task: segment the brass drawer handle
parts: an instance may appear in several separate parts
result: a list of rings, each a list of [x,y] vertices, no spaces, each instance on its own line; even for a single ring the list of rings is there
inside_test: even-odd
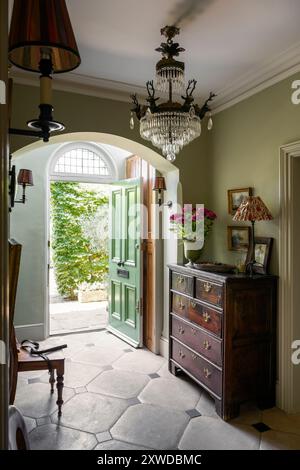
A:
[[[212,285],[210,282],[204,282],[203,287],[204,285],[204,291],[208,293],[210,292],[213,286]]]
[[[190,304],[193,309],[195,309],[197,307],[197,303],[193,301],[191,301]]]
[[[205,367],[203,371],[206,378],[208,378],[213,374],[206,368]]]
[[[209,313],[205,311],[203,313],[203,318],[205,323],[208,323],[211,319],[211,317]]]
[[[178,329],[179,334],[184,334],[184,330],[185,331],[183,327],[181,326],[179,326]]]
[[[196,360],[197,359],[197,355],[193,353],[192,356],[192,360]]]
[[[191,333],[194,335],[196,335],[197,330],[193,328],[191,328]]]
[[[182,284],[184,281],[184,277],[182,276],[178,276],[177,281],[178,284]]]
[[[184,310],[185,308],[185,307],[184,303],[180,300],[178,304],[179,311],[180,310]]]
[[[205,340],[203,343],[203,347],[206,351],[207,350],[211,349],[211,345],[208,340]]]
[[[183,350],[179,350],[179,354],[180,358],[183,358],[181,359],[185,358],[185,354],[181,351]]]

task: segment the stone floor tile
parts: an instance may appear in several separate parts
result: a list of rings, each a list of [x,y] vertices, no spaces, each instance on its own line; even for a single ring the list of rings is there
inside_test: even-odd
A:
[[[176,447],[181,436],[189,420],[187,414],[183,412],[146,404],[140,404],[128,408],[118,421],[110,431],[114,439],[133,443],[137,445],[149,447],[153,449],[172,449]]]
[[[261,442],[260,449],[263,450],[300,450],[300,436],[295,434],[285,433],[277,431],[270,430],[262,434],[261,438]]]
[[[67,387],[74,388],[82,387],[86,385],[90,382],[101,373],[103,369],[94,365],[88,364],[83,364],[71,361],[72,362],[66,361],[65,364],[64,385]],[[47,374],[42,376],[41,380],[46,383],[49,381],[49,375]]]
[[[23,415],[34,418],[44,417],[52,413],[57,410],[56,400],[57,402],[57,394],[56,389],[53,394],[50,394],[50,385],[43,383],[38,383],[34,384],[29,384],[17,390],[15,405],[19,408]],[[74,394],[73,390],[65,387],[63,391],[63,398],[66,403]],[[64,409],[65,404],[63,406]]]
[[[205,390],[203,390],[202,389],[200,398],[196,408],[201,414],[201,415],[206,416],[212,417],[219,418],[218,414],[216,413],[215,406],[215,402]]]
[[[139,349],[130,354],[125,354],[119,359],[113,363],[113,368],[118,369],[132,371],[140,373],[149,374],[157,372],[162,365],[166,360],[161,356],[156,355],[147,350],[143,349]]]
[[[87,388],[84,386],[85,387],[81,387],[75,388],[75,393],[78,394],[79,394],[87,392]]]
[[[111,364],[123,355],[130,356],[133,354],[127,354],[118,346],[111,345],[110,347],[103,345],[98,345],[93,348],[86,348],[77,353],[72,356],[73,361],[87,364],[91,364],[99,366],[109,365]]]
[[[50,416],[44,416],[46,417],[37,418],[37,420],[36,421],[38,426],[46,425],[47,424],[51,424],[51,421]]]
[[[192,419],[189,423],[181,439],[179,445],[179,450],[195,450],[199,449],[206,450],[250,450],[259,449],[260,438],[260,434],[250,426],[238,424],[234,425],[212,417],[200,416],[200,417]]]
[[[103,396],[97,394],[86,392],[88,393],[76,395],[63,407],[63,412],[61,418],[58,418],[56,413],[52,415],[51,419],[55,423],[59,422],[61,425],[92,433],[98,433],[106,431],[116,422],[128,406],[125,400]]]
[[[99,393],[125,399],[136,397],[139,393],[145,386],[149,380],[146,375],[139,374],[131,372],[120,370],[110,370],[103,373],[94,379],[87,387],[88,390],[92,392]]]
[[[94,448],[97,443],[96,437],[91,434],[76,430],[67,428],[53,424],[50,424],[38,427],[33,430],[30,435],[30,444],[31,450],[90,450]]]
[[[112,437],[109,431],[106,431],[96,434],[97,441],[100,443],[107,441],[112,439]]]
[[[160,377],[171,379],[173,378],[173,379],[177,380],[177,379],[174,375],[169,372],[168,367],[168,362],[169,361],[165,360],[161,368],[157,372]]]
[[[300,420],[295,419],[295,415],[288,415],[281,410],[277,408],[271,408],[273,409],[264,410],[262,414],[262,421],[266,424],[273,430],[285,432],[293,434],[297,434],[300,435]]]
[[[118,450],[122,451],[143,450],[149,450],[149,448],[144,447],[116,440],[110,440],[97,445],[95,449],[94,450],[102,451],[106,450],[113,451]]]

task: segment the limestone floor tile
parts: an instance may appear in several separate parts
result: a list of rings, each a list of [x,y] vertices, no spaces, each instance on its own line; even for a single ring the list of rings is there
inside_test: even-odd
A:
[[[121,349],[112,345],[110,346],[98,345],[92,348],[87,348],[73,355],[72,358],[73,361],[78,362],[100,366],[110,365],[119,358],[126,353]]]
[[[149,447],[153,449],[172,449],[176,447],[181,436],[187,424],[189,419],[186,413],[180,411],[168,409],[152,405],[144,404],[130,406],[113,427],[110,431],[114,439],[133,443],[137,445]]]
[[[56,413],[51,416],[52,421],[61,425],[92,433],[98,433],[106,431],[116,422],[128,406],[125,400],[103,396],[88,392],[84,394],[75,395],[63,408],[62,416],[59,420]]]
[[[147,350],[143,349],[139,349],[131,353],[125,353],[121,358],[114,362],[113,366],[115,369],[119,369],[137,372],[147,374],[155,373],[160,369],[165,360],[162,356],[156,355]]]
[[[94,365],[77,363],[78,362],[70,362],[66,361],[65,363],[64,386],[72,388],[82,387],[86,385],[94,379],[98,375],[103,371],[103,369]],[[49,375],[47,374],[43,376],[42,375],[41,379],[44,383],[48,383],[49,379]]]
[[[166,407],[181,410],[191,410],[196,406],[200,398],[201,392],[199,388],[192,383],[182,380],[179,378],[176,380],[164,378],[156,378],[158,379],[151,380],[141,393],[140,392],[139,398],[141,402],[160,405]]]
[[[300,435],[300,420],[295,419],[295,415],[289,415],[277,408],[273,408],[268,410],[264,410],[262,416],[262,421],[269,426],[272,430],[281,431],[289,433],[296,434]]]
[[[50,385],[43,383],[35,383],[33,384],[28,384],[17,390],[15,404],[20,410],[24,416],[35,418],[43,417],[57,410],[57,404],[56,406],[57,396],[56,389],[53,394],[50,394]],[[65,403],[74,395],[74,391],[66,386],[63,390],[63,399]]]
[[[165,361],[162,366],[157,372],[159,376],[164,378],[171,379],[173,379],[172,378],[176,380],[178,378],[174,376],[174,375],[169,372],[168,367],[168,361],[165,360]]]
[[[37,423],[35,419],[31,418],[25,416],[24,418],[27,431],[29,434],[37,425]]]
[[[260,450],[300,450],[300,436],[295,434],[285,433],[271,430],[263,433],[262,432]]]
[[[103,373],[94,379],[87,387],[88,390],[92,392],[99,393],[125,399],[136,397],[149,381],[149,377],[143,374],[139,374],[131,372],[119,370],[110,370]]]
[[[35,428],[31,433],[29,437],[31,450],[90,450],[94,448],[97,443],[95,436],[87,433],[72,429],[66,428],[52,424],[45,425]]]
[[[141,446],[128,443],[115,440],[110,440],[97,445],[95,449],[94,450],[102,451],[106,450],[113,451],[118,450],[122,451],[141,450],[148,450],[150,449],[142,446]]]
[[[234,425],[215,418],[201,416],[191,420],[186,429],[179,444],[179,450],[250,450],[259,449],[260,438],[260,434],[250,426],[242,425]]]
[[[215,402],[205,390],[201,390],[201,396],[197,405],[196,408],[201,414],[201,415],[206,416],[212,417],[219,418],[218,414],[216,413],[215,406]]]

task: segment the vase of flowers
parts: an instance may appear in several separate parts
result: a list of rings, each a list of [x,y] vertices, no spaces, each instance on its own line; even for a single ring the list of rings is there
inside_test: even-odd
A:
[[[189,205],[185,205],[180,213],[172,214],[170,217],[171,230],[176,231],[179,237],[183,240],[184,246],[184,253],[185,257],[188,261],[187,266],[193,266],[193,264],[197,262],[201,254],[204,243],[205,240],[212,228],[213,223],[217,216],[213,211],[203,207],[202,205],[196,208]]]

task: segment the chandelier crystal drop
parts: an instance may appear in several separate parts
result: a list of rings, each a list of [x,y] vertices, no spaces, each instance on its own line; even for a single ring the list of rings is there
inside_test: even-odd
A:
[[[201,135],[201,121],[210,110],[208,103],[216,96],[212,92],[201,108],[195,103],[192,95],[196,85],[196,80],[189,80],[185,88],[184,63],[175,59],[184,49],[180,47],[178,43],[173,43],[173,37],[179,34],[179,28],[172,26],[165,26],[160,32],[168,39],[155,50],[162,53],[162,58],[156,65],[156,88],[160,91],[168,93],[168,100],[160,104],[157,104],[158,99],[155,95],[156,91],[154,86],[153,81],[148,81],[146,85],[148,94],[147,101],[148,105],[140,105],[137,98],[136,94],[132,95],[133,107],[131,111],[130,128],[133,128],[132,123],[132,113],[134,113],[140,122],[140,134],[143,139],[151,141],[152,145],[160,149],[165,157],[170,161],[174,161],[177,155],[183,147]],[[186,93],[182,98],[185,101],[181,104],[173,100],[173,93],[180,94]],[[209,129],[212,128],[211,114],[209,114]]]

